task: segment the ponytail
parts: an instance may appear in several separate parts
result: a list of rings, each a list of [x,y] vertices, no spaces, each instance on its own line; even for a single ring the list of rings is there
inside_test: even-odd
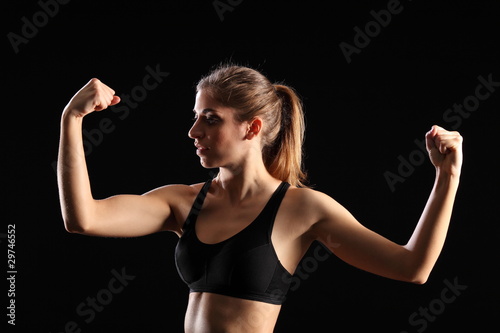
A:
[[[271,175],[280,180],[286,181],[292,185],[300,187],[305,187],[304,183],[306,179],[306,175],[302,168],[303,145],[305,129],[305,124],[302,103],[293,88],[279,84],[274,85],[276,93],[280,100],[278,113],[279,112],[281,117],[280,128],[276,138],[271,144],[264,148],[263,154],[264,158],[264,162]]]
[[[300,99],[292,88],[281,84],[273,84],[261,73],[251,68],[234,65],[221,65],[199,81],[196,88],[198,92],[204,88],[217,100],[224,105],[233,108],[238,112],[236,116],[239,121],[248,121],[259,115],[264,121],[264,126],[262,136],[262,155],[264,163],[269,173],[274,177],[298,187],[305,187],[306,174],[302,170],[302,147],[304,136],[304,116]]]

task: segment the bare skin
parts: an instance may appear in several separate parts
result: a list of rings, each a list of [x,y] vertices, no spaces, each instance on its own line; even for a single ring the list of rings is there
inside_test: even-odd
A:
[[[451,132],[434,125],[426,135],[427,146],[432,162],[436,169],[436,178],[426,206],[412,236],[406,244],[399,245],[364,227],[348,211],[329,196],[315,190],[292,187],[288,190],[278,211],[272,233],[272,243],[282,264],[290,273],[294,272],[301,258],[314,240],[322,242],[336,255],[353,266],[388,278],[420,284],[426,281],[443,247],[458,185],[462,161],[462,138],[458,132]],[[83,117],[91,112],[103,110],[120,102],[113,90],[97,79],[93,79],[73,97],[64,110],[61,121],[61,138],[58,165],[58,178],[61,207],[66,229],[70,232],[101,236],[135,237],[162,231],[172,231],[181,237],[183,224],[202,184],[163,186],[142,195],[118,195],[100,200],[93,199],[86,168],[81,131]],[[258,118],[242,123],[234,121],[234,110],[219,104],[202,90],[197,95],[194,109],[195,121],[188,134],[194,140],[201,163],[206,168],[219,167],[219,173],[212,183],[197,221],[196,232],[201,242],[216,243],[228,238],[245,228],[260,212],[280,182],[268,173],[262,160],[260,140],[264,122]],[[273,332],[281,306],[208,293],[191,293],[185,319],[185,332]]]

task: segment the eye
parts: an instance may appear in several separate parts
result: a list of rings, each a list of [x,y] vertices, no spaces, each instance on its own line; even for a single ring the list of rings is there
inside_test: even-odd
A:
[[[218,118],[217,117],[209,116],[207,117],[206,118],[206,122],[210,125],[216,124],[218,122]]]
[[[220,120],[221,119],[217,116],[208,114],[206,115],[201,115],[201,116],[206,124],[207,123],[209,125],[213,125],[219,122]],[[199,117],[198,114],[195,114],[192,119],[192,121],[196,121]]]

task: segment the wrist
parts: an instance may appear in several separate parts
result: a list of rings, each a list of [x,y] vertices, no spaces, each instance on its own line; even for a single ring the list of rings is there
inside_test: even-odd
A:
[[[459,181],[460,177],[460,172],[451,172],[444,170],[440,168],[436,168],[436,183],[445,185],[443,184],[454,186],[458,186]]]
[[[70,121],[75,119],[76,120],[82,120],[84,116],[79,112],[73,109],[67,108],[65,108],[61,116],[62,121],[70,120]]]

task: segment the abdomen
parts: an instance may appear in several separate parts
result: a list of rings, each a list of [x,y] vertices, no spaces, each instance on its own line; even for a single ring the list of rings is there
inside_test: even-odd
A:
[[[189,302],[185,318],[185,333],[218,333],[222,332],[261,333],[272,333],[280,310],[282,306],[267,303],[242,299],[221,295],[203,292],[191,292],[189,298]]]

